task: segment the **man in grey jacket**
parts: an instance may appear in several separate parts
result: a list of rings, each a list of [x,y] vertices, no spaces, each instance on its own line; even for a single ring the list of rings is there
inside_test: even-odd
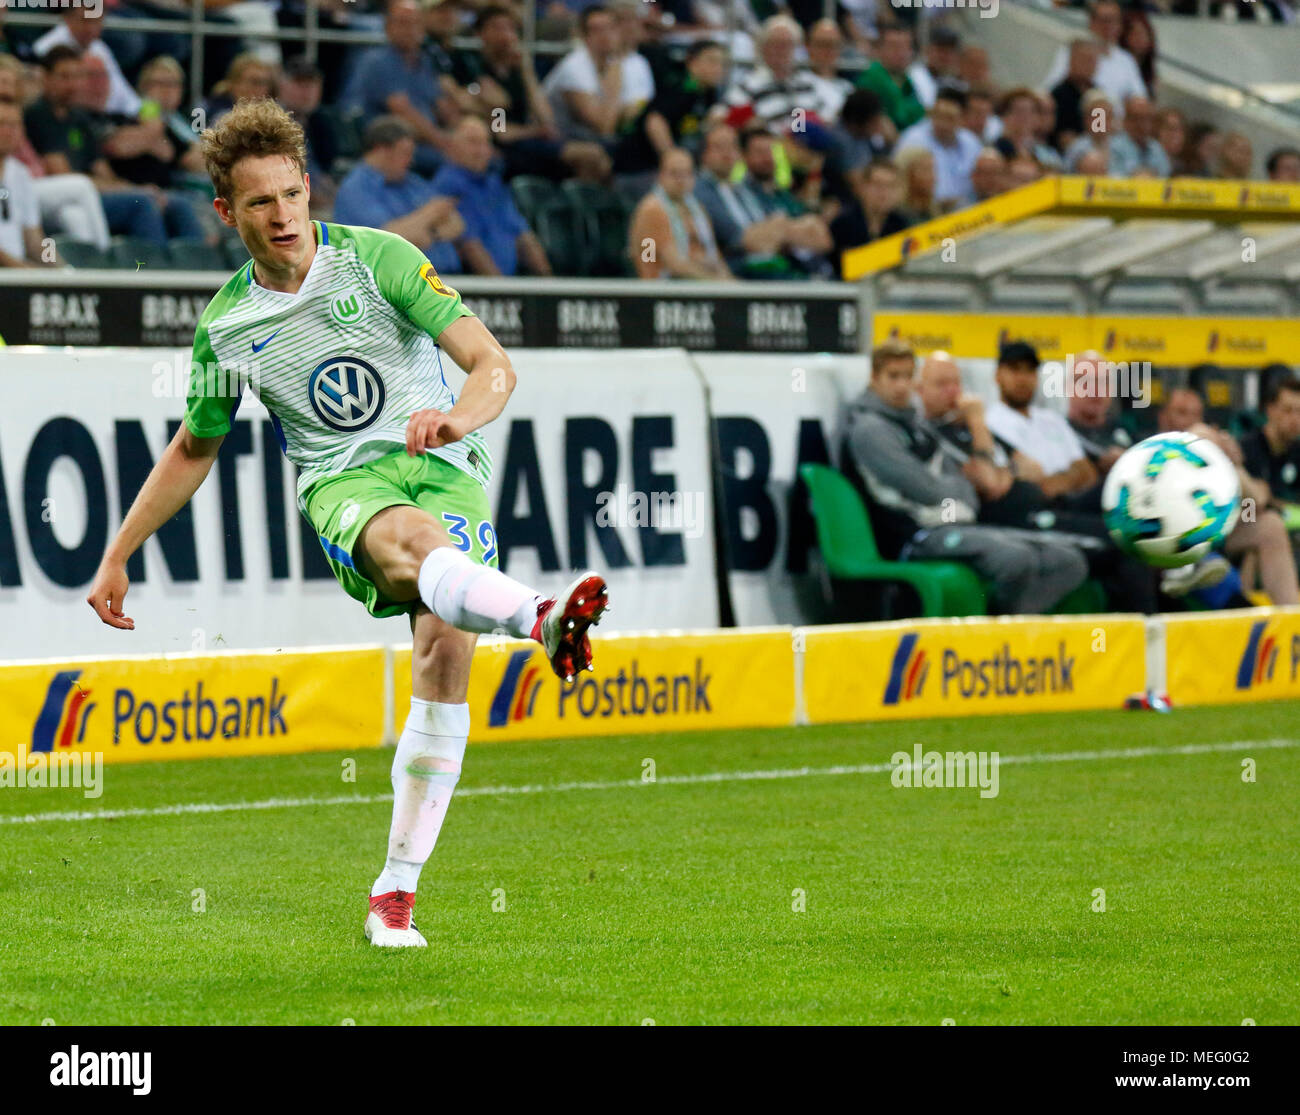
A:
[[[921,417],[912,400],[916,356],[906,343],[890,339],[872,351],[870,385],[850,409],[846,450],[862,484],[878,546],[886,558],[948,560],[965,563],[991,585],[990,610],[1010,614],[1044,614],[1087,578],[1088,565],[1079,547],[1057,538],[1045,539],[1028,530],[975,524],[979,501],[971,476],[981,465],[973,455],[963,462]]]

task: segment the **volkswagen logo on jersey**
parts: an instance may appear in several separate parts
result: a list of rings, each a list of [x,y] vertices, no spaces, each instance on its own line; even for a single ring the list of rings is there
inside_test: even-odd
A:
[[[369,363],[354,357],[334,357],[321,363],[311,374],[308,386],[309,397],[314,411],[326,426],[339,432],[357,432],[375,423],[383,408],[385,395],[383,382],[378,373]]]

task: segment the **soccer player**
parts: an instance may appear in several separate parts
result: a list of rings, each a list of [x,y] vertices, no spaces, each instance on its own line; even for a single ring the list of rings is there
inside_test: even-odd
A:
[[[212,468],[246,382],[270,411],[285,454],[300,470],[298,498],[343,589],[378,618],[408,613],[413,636],[412,702],[392,765],[394,803],[386,863],[371,890],[364,934],[376,946],[426,946],[411,917],[420,870],[432,852],[461,770],[469,730],[468,679],[477,634],[499,630],[541,642],[556,674],[567,679],[592,665],[587,628],[599,620],[608,603],[605,580],[584,572],[557,599],[547,599],[496,569],[498,548],[486,493],[492,466],[480,428],[501,414],[516,376],[499,343],[410,242],[391,232],[311,221],[303,131],[273,100],[241,101],[215,128],[202,133],[202,146],[220,220],[237,230],[252,258],[215,295],[197,325],[184,423],[151,472],[99,566],[87,601],[106,625],[132,631],[135,622],[123,613],[129,557],[190,500]],[[440,348],[469,374],[458,400],[441,374]]]

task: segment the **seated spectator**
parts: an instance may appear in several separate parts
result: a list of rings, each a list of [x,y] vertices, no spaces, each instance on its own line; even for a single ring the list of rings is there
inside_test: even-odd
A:
[[[1010,160],[1007,165],[1006,176],[1008,189],[1014,189],[1040,180],[1048,171],[1033,156],[1021,155]]]
[[[1100,54],[1097,44],[1091,39],[1078,39],[1069,44],[1066,71],[1063,77],[1049,88],[1055,109],[1055,119],[1050,141],[1059,151],[1065,151],[1085,130],[1083,111],[1083,98],[1093,88],[1096,69]]]
[[[156,195],[119,179],[101,153],[97,137],[101,125],[84,106],[86,77],[84,62],[75,48],[60,45],[50,48],[42,58],[44,95],[26,108],[24,126],[36,152],[41,156],[43,169],[47,175],[88,174],[99,194],[102,209],[111,233],[133,235],[165,245],[167,231]],[[100,68],[98,81],[102,90],[104,71]]]
[[[1081,354],[1074,363],[1073,388],[1069,394],[1067,418],[1085,454],[1094,465],[1103,480],[1118,459],[1135,442],[1128,430],[1117,418],[1119,385],[1114,381],[1112,369],[1094,349]],[[1224,606],[1217,601],[1223,592],[1210,596],[1205,592],[1231,576],[1233,583],[1225,587],[1226,597],[1233,605],[1250,603],[1240,593],[1240,582],[1230,564],[1220,555],[1211,553],[1192,564],[1163,571],[1160,580],[1162,592],[1174,598],[1194,594],[1202,603],[1212,607]]]
[[[455,246],[466,233],[465,223],[457,211],[455,199],[436,195],[429,181],[411,172],[416,148],[414,130],[400,117],[380,116],[367,127],[363,140],[363,158],[341,182],[335,202],[334,217],[338,223],[380,228],[398,234],[422,250],[440,273],[459,273],[463,267]]]
[[[974,203],[980,203],[1005,192],[1009,184],[1007,160],[996,147],[985,147],[980,151],[972,167],[971,178]]]
[[[255,52],[248,51],[235,56],[222,80],[214,85],[211,94],[202,104],[204,126],[212,126],[240,100],[270,98],[275,94],[276,69]]]
[[[986,145],[992,144],[1001,134],[1001,122],[993,110],[997,99],[993,86],[979,86],[966,90],[966,104],[961,123],[963,127],[977,137]]]
[[[598,4],[583,10],[579,22],[583,42],[561,60],[544,80],[542,88],[550,101],[557,125],[565,138],[610,141],[629,131],[655,93],[653,76],[645,57],[623,47],[614,18],[607,8]]]
[[[991,610],[1011,614],[1046,613],[1087,578],[1087,563],[1076,546],[1034,536],[1031,531],[976,524],[980,499],[975,481],[982,462],[968,456],[964,464],[919,416],[913,397],[915,358],[910,345],[890,340],[876,347],[872,352],[870,385],[849,412],[844,460],[855,473],[865,497],[878,547],[885,558],[955,560],[967,564],[991,585]]]
[[[877,97],[886,115],[900,132],[925,118],[926,109],[920,101],[908,72],[913,59],[913,39],[911,29],[904,27],[885,27],[880,33],[876,58],[858,78],[857,85],[873,92]]]
[[[751,207],[756,206],[766,218],[775,215],[788,217],[784,249],[807,273],[820,274],[829,272],[829,262],[823,257],[833,247],[827,223],[819,214],[811,212],[788,191],[779,187],[776,180],[775,142],[771,134],[759,128],[750,128],[741,136],[741,153],[747,172],[740,185],[741,191],[749,200]]]
[[[917,123],[899,135],[899,148],[920,147],[929,151],[934,161],[935,175],[934,202],[941,212],[970,205],[974,199],[971,171],[982,146],[980,139],[960,125],[967,98],[961,90],[946,87],[939,90],[926,120]]]
[[[695,177],[690,154],[683,149],[673,148],[662,156],[657,185],[639,203],[630,223],[629,244],[638,278],[728,279],[732,277],[718,249],[708,215],[694,195]]]
[[[111,177],[106,180],[102,174],[92,174],[101,190],[105,181],[121,186],[144,187],[161,213],[167,233],[170,237],[204,238],[205,230],[195,210],[196,194],[173,188],[174,174],[182,169],[182,160],[189,156],[191,166],[197,166],[200,156],[193,141],[193,132],[174,138],[169,134],[157,103],[150,102],[147,120],[109,113],[104,109],[109,87],[108,76],[100,59],[88,55],[82,60],[86,70],[79,105],[89,112],[94,122],[96,142],[107,162]]]
[[[1223,143],[1223,135],[1210,124],[1203,122],[1198,122],[1189,127],[1184,163],[1179,172],[1187,176],[1213,178],[1217,176],[1219,161]]]
[[[820,19],[813,23],[807,34],[806,48],[813,84],[816,90],[816,111],[824,123],[833,124],[838,121],[844,103],[855,87],[838,72],[844,45],[844,35],[833,19]]]
[[[733,270],[752,278],[787,277],[795,272],[795,267],[785,254],[787,250],[808,242],[809,232],[785,212],[771,212],[745,183],[734,181],[733,173],[741,163],[741,152],[736,129],[717,121],[706,130],[694,194],[710,218],[717,244]]]
[[[109,86],[106,102],[105,111],[132,117],[138,115],[141,99],[126,80],[113,53],[102,40],[103,23],[99,12],[90,7],[72,7],[63,15],[61,23],[36,40],[33,49],[38,59],[42,58],[55,46],[73,47],[80,56],[98,59],[107,74]]]
[[[1129,7],[1124,10],[1122,18],[1122,29],[1119,44],[1132,55],[1150,97],[1156,97],[1156,52],[1155,32],[1147,12],[1141,8]]]
[[[409,126],[417,143],[414,164],[417,174],[432,175],[441,164],[449,141],[444,125],[451,122],[456,108],[445,96],[430,56],[423,50],[424,30],[420,12],[415,0],[388,0],[384,28],[387,44],[369,49],[362,57],[353,74],[343,99],[346,104],[359,108],[367,123],[382,115],[395,115]]]
[[[1111,139],[1108,169],[1112,176],[1121,178],[1142,177],[1167,178],[1171,173],[1171,164],[1164,149],[1154,136],[1155,110],[1148,99],[1134,96],[1126,103],[1122,129]]]
[[[1000,399],[989,407],[987,417],[991,431],[1014,450],[1012,462],[1017,474],[1037,485],[1049,501],[1083,492],[1096,486],[1099,480],[1098,470],[1088,459],[1066,419],[1058,412],[1033,404],[1038,381],[1039,359],[1032,346],[1024,342],[1003,344],[999,353],[996,376]]]
[[[936,180],[934,158],[930,151],[924,147],[900,145],[894,155],[894,160],[903,177],[903,199],[900,208],[906,220],[911,224],[921,223],[940,215],[934,195]]]
[[[867,89],[855,89],[847,97],[842,108],[838,124],[831,132],[832,141],[823,165],[823,181],[825,192],[847,206],[853,203],[868,166],[877,159],[888,155],[898,135],[893,125],[881,110],[878,98]]]
[[[475,26],[481,44],[479,52],[463,52],[456,56],[457,67],[466,77],[466,91],[469,95],[469,113],[488,120],[494,140],[505,158],[507,178],[525,172],[558,180],[572,176],[584,181],[602,182],[609,176],[612,159],[598,143],[566,140],[556,125],[553,111],[536,78],[531,58],[521,48],[517,16],[507,7],[493,4],[480,9]]]
[[[944,85],[956,86],[960,80],[958,70],[961,54],[961,40],[959,34],[951,28],[941,25],[932,27],[925,45],[923,59],[917,59],[908,67],[906,72],[920,104],[927,110],[932,107],[939,88]]]
[[[830,230],[835,252],[834,267],[836,278],[841,274],[843,252],[904,230],[909,226],[907,218],[897,207],[902,194],[898,167],[883,157],[871,163],[857,182],[857,194],[853,204],[846,206],[831,223]]]
[[[721,46],[709,40],[698,40],[688,49],[684,73],[661,84],[639,121],[635,130],[616,150],[615,167],[619,172],[642,172],[659,165],[663,154],[678,146],[698,146],[707,119],[718,100],[720,88],[726,76],[726,55]]]
[[[140,72],[137,88],[142,99],[138,122],[155,127],[173,146],[171,185],[180,174],[201,175],[207,184],[206,169],[196,135],[189,118],[180,111],[184,96],[184,73],[177,61],[169,56],[159,56],[144,64]],[[165,162],[168,158],[166,146],[158,144],[158,154]]]
[[[1123,28],[1122,10],[1118,0],[1094,0],[1090,7],[1089,28],[1098,49],[1098,58],[1091,84],[1103,92],[1112,105],[1123,105],[1131,95],[1148,97],[1150,93],[1132,55],[1119,44]],[[1043,87],[1050,90],[1055,89],[1070,69],[1070,47],[1062,46],[1058,51]]]
[[[1270,181],[1292,183],[1300,182],[1300,149],[1288,147],[1276,148],[1270,153],[1266,165],[1267,176]]]
[[[42,226],[35,182],[30,172],[14,155],[22,139],[22,111],[13,99],[0,99],[0,267],[9,268],[35,267],[60,262],[52,251],[43,257],[45,236]]]
[[[422,15],[424,38],[421,48],[431,62],[444,98],[450,107],[446,111],[447,126],[455,125],[462,113],[471,111],[471,95],[466,88],[472,80],[472,70],[465,66],[461,53],[454,45],[460,19],[460,8],[457,0],[418,0]]]
[[[1271,502],[1275,504],[1300,504],[1300,378],[1289,372],[1285,376],[1271,379],[1265,387],[1263,398],[1265,424],[1243,434],[1240,444],[1246,471],[1268,485]]]
[[[995,520],[1062,530],[1089,537],[1099,544],[1086,549],[1091,573],[1103,583],[1115,610],[1151,613],[1158,609],[1157,577],[1150,568],[1122,553],[1111,541],[1101,514],[1099,472],[1062,413],[1032,404],[1038,385],[1038,355],[1029,343],[1011,340],[1000,347],[995,377],[1000,397],[986,409],[987,426],[1007,454],[1007,462],[1018,484],[989,512]],[[1080,360],[1081,373],[1087,362]]]
[[[1237,469],[1243,501],[1243,513],[1222,546],[1223,553],[1236,564],[1252,554],[1259,582],[1274,605],[1300,604],[1300,584],[1297,579],[1297,568],[1284,522],[1279,512],[1269,506],[1271,495],[1267,482],[1252,475],[1245,466],[1242,446],[1230,434],[1204,423],[1204,403],[1198,393],[1185,387],[1170,392],[1169,398],[1158,414],[1158,426],[1161,431],[1185,431],[1212,441],[1222,449]]]
[[[1184,162],[1186,156],[1188,137],[1186,119],[1178,109],[1167,108],[1158,111],[1155,135],[1169,161],[1171,175],[1182,175],[1186,173]]]
[[[957,67],[957,81],[968,88],[981,85],[992,85],[991,65],[987,49],[975,44],[968,44],[960,49]]]
[[[1092,89],[1083,98],[1083,111],[1085,122],[1085,129],[1066,150],[1064,158],[1065,169],[1070,173],[1110,173],[1111,141],[1115,123],[1114,110],[1105,93],[1098,89]],[[1105,161],[1101,169],[1082,169],[1079,164],[1084,157],[1090,154]],[[1089,162],[1090,167],[1095,166],[1095,159]]]
[[[1079,355],[1074,364],[1075,388],[1070,394],[1067,411],[1067,420],[1085,454],[1092,463],[1103,480],[1118,459],[1135,441],[1130,433],[1119,421],[1117,415],[1117,398],[1112,384],[1105,382],[1107,373],[1100,353],[1090,349]]]
[[[800,130],[807,122],[806,117],[811,113],[818,121],[831,122],[824,114],[829,107],[821,103],[820,94],[823,90],[812,71],[796,62],[796,53],[803,45],[803,30],[789,15],[774,15],[764,22],[757,45],[761,63],[736,77],[723,99],[732,107],[749,106],[755,118],[764,125],[785,132],[798,122]],[[795,116],[796,110],[805,114],[802,122]]]
[[[1059,169],[1061,162],[1060,155],[1046,143],[1040,141],[1037,134],[1040,107],[1038,95],[1026,87],[1019,87],[1006,92],[997,108],[1001,125],[1001,133],[993,145],[1008,160],[1024,155],[1034,158],[1040,166]]]
[[[1224,134],[1217,169],[1217,178],[1248,180],[1252,178],[1253,156],[1253,148],[1251,142],[1244,134],[1235,131]]]
[[[450,159],[433,179],[431,189],[434,195],[454,199],[467,229],[457,246],[463,262],[471,273],[489,275],[518,275],[521,260],[528,273],[546,276],[552,273],[545,251],[518,209],[498,169],[492,166],[495,155],[486,122],[467,115],[451,133]]]
[[[310,209],[314,217],[322,220],[331,214],[338,186],[329,170],[339,155],[338,137],[332,122],[319,111],[323,93],[323,74],[315,64],[300,56],[289,63],[279,84],[276,100],[303,129],[306,146],[307,171],[311,185]]]

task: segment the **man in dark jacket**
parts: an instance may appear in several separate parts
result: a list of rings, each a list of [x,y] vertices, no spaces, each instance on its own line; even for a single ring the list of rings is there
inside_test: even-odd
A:
[[[904,342],[889,340],[873,350],[870,385],[851,409],[847,430],[847,454],[861,482],[879,549],[888,558],[946,560],[964,562],[991,585],[991,610],[1012,614],[1046,613],[1087,578],[1087,563],[1077,546],[1027,530],[976,524],[979,500],[973,478],[981,459],[960,460],[919,415],[913,400],[914,352]]]

